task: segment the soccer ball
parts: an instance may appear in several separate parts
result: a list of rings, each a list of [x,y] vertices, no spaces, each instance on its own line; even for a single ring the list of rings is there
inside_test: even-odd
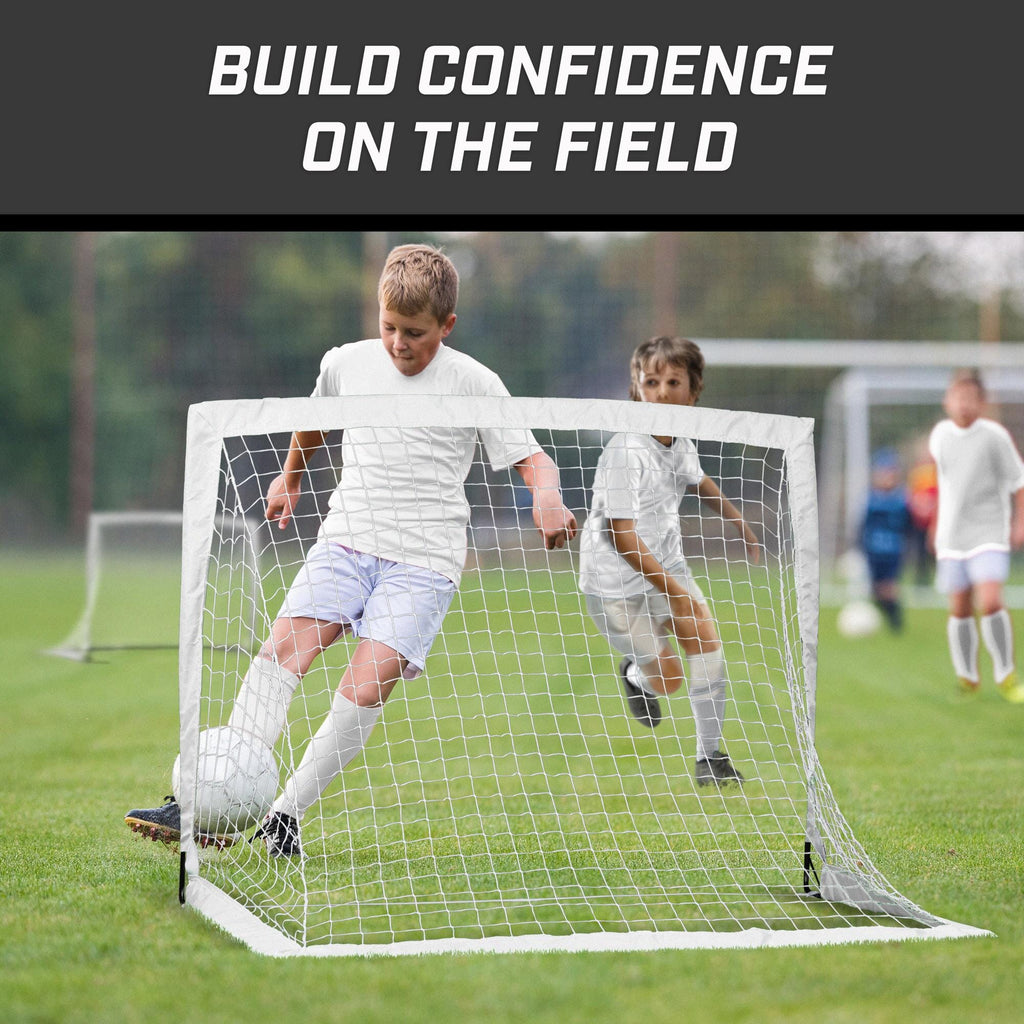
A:
[[[273,750],[248,733],[229,727],[215,727],[199,733],[194,808],[194,825],[201,835],[236,834],[261,821],[270,809],[278,789],[279,771]],[[181,799],[179,753],[172,770],[172,789],[176,798]]]
[[[852,638],[866,637],[873,634],[881,628],[882,622],[881,614],[875,605],[867,601],[852,601],[841,608],[838,616],[837,625],[840,634],[845,637]]]

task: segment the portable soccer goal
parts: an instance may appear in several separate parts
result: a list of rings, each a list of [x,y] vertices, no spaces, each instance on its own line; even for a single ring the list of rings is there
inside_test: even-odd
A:
[[[92,511],[87,520],[85,552],[85,592],[81,615],[64,640],[44,653],[80,661],[90,661],[97,652],[178,648],[183,514],[181,510]],[[216,566],[221,581],[214,581],[214,588],[231,594],[238,603],[239,618],[247,617],[251,628],[263,592],[258,571],[260,521],[221,512],[214,519],[220,554]]]
[[[790,417],[604,400],[360,397],[209,402],[190,408],[186,459],[180,658],[181,900],[260,953],[281,956],[389,955],[481,951],[582,951],[798,945],[988,934],[928,913],[893,888],[854,836],[824,777],[814,742],[817,633],[818,535],[812,421]],[[328,434],[293,523],[274,534],[263,559],[259,621],[266,636],[315,532],[329,495],[363,444],[388,453],[386,475],[373,486],[407,487],[402,453],[423,444],[475,453],[467,484],[469,551],[462,583],[421,676],[398,686],[363,752],[330,785],[301,822],[302,857],[270,857],[262,843],[241,841],[219,850],[192,834],[199,732],[225,723],[250,657],[243,646],[210,642],[250,628],[233,618],[242,604],[217,584],[228,543],[217,517],[256,517],[296,429]],[[723,744],[746,780],[741,786],[699,786],[694,778],[695,732],[686,689],[663,701],[664,720],[652,730],[630,718],[617,672],[617,657],[589,619],[577,582],[577,548],[543,550],[517,473],[489,466],[477,430],[530,431],[559,465],[565,501],[584,523],[597,459],[612,434],[682,436],[696,441],[703,468],[741,510],[764,544],[756,565],[727,527],[688,496],[680,509],[686,555],[719,627],[730,680]],[[283,785],[327,711],[352,644],[342,639],[313,664],[295,695],[276,751]]]

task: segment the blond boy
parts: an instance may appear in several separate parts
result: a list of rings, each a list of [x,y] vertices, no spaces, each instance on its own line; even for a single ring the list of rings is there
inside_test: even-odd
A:
[[[347,428],[343,437],[343,470],[315,544],[293,582],[267,641],[244,678],[229,721],[273,746],[283,729],[289,702],[302,677],[325,649],[349,632],[359,638],[328,713],[257,835],[273,856],[301,856],[299,821],[329,784],[363,748],[398,681],[419,675],[457,588],[465,559],[469,513],[464,487],[479,435],[493,468],[514,467],[533,496],[533,519],[548,549],[563,547],[576,534],[575,518],[562,502],[557,468],[527,431]],[[380,337],[339,346],[324,355],[313,397],[387,394],[397,401],[411,395],[508,395],[497,375],[467,355],[443,344],[455,326],[459,275],[446,255],[429,246],[407,245],[391,250],[379,281]],[[284,529],[294,514],[308,462],[326,439],[320,432],[299,432],[293,435],[282,472],[268,487],[266,517]],[[172,843],[180,838],[179,806],[173,798],[164,807],[128,813],[127,822],[157,838]]]

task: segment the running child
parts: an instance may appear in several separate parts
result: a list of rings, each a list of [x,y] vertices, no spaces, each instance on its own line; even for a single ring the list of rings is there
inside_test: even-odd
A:
[[[711,611],[683,556],[679,506],[686,490],[691,487],[712,510],[734,525],[745,542],[748,557],[756,563],[760,556],[756,535],[715,482],[703,473],[695,446],[690,439],[622,433],[611,437],[600,457],[594,478],[592,510],[581,533],[579,585],[596,626],[622,656],[619,671],[629,710],[641,725],[654,729],[663,718],[659,698],[673,694],[687,681],[697,736],[695,776],[699,785],[740,783],[744,780],[721,746],[728,683],[721,642]],[[634,400],[676,405],[695,405],[703,388],[704,357],[695,343],[686,339],[660,336],[638,345],[631,359],[630,397]]]
[[[872,597],[893,632],[901,632],[903,625],[903,609],[901,597],[900,580],[911,528],[910,506],[902,478],[899,456],[893,449],[881,449],[872,459],[871,484],[860,532],[860,545],[866,560],[871,581]]]

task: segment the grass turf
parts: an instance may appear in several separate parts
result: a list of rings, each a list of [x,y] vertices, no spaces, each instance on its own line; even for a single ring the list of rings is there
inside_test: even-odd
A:
[[[1020,1018],[1024,849],[1021,842],[1024,765],[1020,742],[1024,710],[1001,702],[990,685],[974,699],[961,698],[950,683],[941,612],[913,609],[904,635],[849,642],[836,637],[830,612],[822,615],[817,736],[823,767],[854,833],[893,885],[928,911],[994,931],[996,938],[803,949],[635,954],[474,955],[389,961],[269,960],[256,956],[177,904],[177,856],[130,833],[120,820],[130,805],[163,795],[154,789],[167,774],[177,728],[176,656],[173,651],[115,652],[88,666],[39,655],[75,620],[81,601],[81,570],[76,558],[3,556],[2,626],[7,667],[0,680],[4,711],[0,723],[4,797],[0,807],[0,956],[3,966],[0,1006],[5,1021],[134,1021],[192,1010],[208,1021],[227,1020],[284,999],[289,1019],[320,1020],[674,1021],[697,1012],[723,1021],[1010,1021]]]

